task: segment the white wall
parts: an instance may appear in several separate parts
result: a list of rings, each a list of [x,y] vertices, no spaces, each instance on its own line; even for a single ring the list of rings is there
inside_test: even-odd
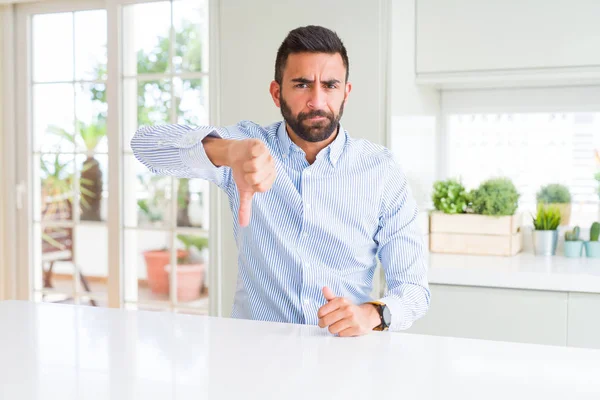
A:
[[[4,198],[4,192],[0,197],[0,300],[5,299],[6,285],[6,280],[5,264],[3,256],[4,256],[4,231],[5,227],[4,220]],[[2,45],[3,41],[3,30],[0,29],[0,138],[4,138],[3,124],[1,122],[4,120],[3,115],[4,106],[3,95],[3,61],[5,58],[4,50]],[[2,163],[0,163],[0,182],[3,182],[4,170]],[[4,13],[5,6],[0,6],[0,22],[4,22],[1,17]],[[3,140],[0,140],[0,155],[4,154]]]
[[[269,85],[273,79],[276,51],[288,32],[296,27],[312,24],[323,25],[337,32],[347,48],[350,61],[350,77],[353,87],[342,121],[351,136],[365,138],[380,144],[385,143],[385,70],[386,22],[389,17],[385,9],[387,1],[337,0],[324,1],[308,0],[300,2],[295,0],[257,0],[244,2],[237,0],[221,0],[220,5],[219,31],[220,41],[220,121],[222,125],[232,124],[242,119],[249,119],[262,124],[267,124],[282,119],[279,110],[273,104],[268,91]],[[232,231],[232,219],[226,197],[224,197],[221,217],[223,282],[223,315],[230,315],[237,275],[237,253]]]
[[[415,0],[392,0],[391,12],[390,73],[390,112],[391,124],[389,145],[406,174],[410,185],[421,209],[428,207],[430,189],[438,174],[440,152],[436,149],[440,144],[439,125],[440,103],[439,92],[435,89],[419,87],[415,83]]]

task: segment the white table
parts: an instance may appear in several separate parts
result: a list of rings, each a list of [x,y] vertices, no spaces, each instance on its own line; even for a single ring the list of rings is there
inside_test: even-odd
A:
[[[317,327],[202,317],[178,314],[131,311],[9,301],[0,303],[0,399],[20,400],[43,399],[71,400],[96,399],[293,399],[522,399],[600,399],[600,351],[580,349],[380,332],[357,338],[338,338]]]

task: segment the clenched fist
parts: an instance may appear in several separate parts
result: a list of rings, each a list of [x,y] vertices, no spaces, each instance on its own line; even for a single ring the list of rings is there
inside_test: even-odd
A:
[[[231,142],[228,149],[228,164],[232,170],[232,175],[238,189],[240,198],[239,221],[240,226],[244,227],[248,225],[251,217],[251,207],[253,195],[258,192],[264,192],[270,189],[276,177],[276,172],[274,160],[265,144],[261,141],[257,139],[246,139],[248,140],[234,141]]]

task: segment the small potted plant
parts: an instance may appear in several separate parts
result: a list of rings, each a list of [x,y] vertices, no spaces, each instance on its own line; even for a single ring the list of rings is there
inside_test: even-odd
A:
[[[546,256],[555,254],[558,240],[558,229],[561,219],[559,207],[539,204],[537,210],[537,215],[533,219],[533,224],[534,228],[533,235],[533,243],[534,253],[537,255],[544,255]]]
[[[458,214],[465,213],[468,205],[468,193],[460,181],[453,179],[449,179],[445,181],[438,181],[434,183],[432,199],[435,209],[446,214]]]
[[[572,258],[576,258],[581,256],[583,248],[583,242],[580,238],[580,229],[578,225],[572,230],[565,232],[565,244],[564,253],[566,257]]]
[[[208,246],[208,239],[206,238],[194,235],[184,235],[178,234],[177,238],[185,247],[185,251],[179,253],[177,261],[177,300],[185,302],[192,301],[200,297],[204,284],[206,264],[202,253]],[[167,275],[170,271],[170,264],[165,267]]]
[[[561,217],[561,226],[568,226],[570,222],[571,208],[571,194],[569,190],[565,185],[559,184],[549,184],[540,188],[536,195],[537,204],[551,205],[555,206],[559,209]]]
[[[585,241],[586,256],[592,258],[600,258],[600,243],[599,239],[600,235],[600,222],[595,222],[591,225],[590,232],[590,240],[586,242]]]

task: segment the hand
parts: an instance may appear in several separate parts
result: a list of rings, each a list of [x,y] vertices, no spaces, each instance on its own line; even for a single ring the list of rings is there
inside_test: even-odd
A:
[[[374,305],[370,304],[354,305],[348,299],[340,297],[336,297],[328,287],[323,287],[323,294],[328,302],[318,310],[319,327],[329,327],[329,332],[341,336],[357,336],[367,334],[380,324],[380,317]]]
[[[258,192],[264,192],[270,189],[276,177],[276,172],[274,160],[265,144],[261,141],[257,139],[249,139],[245,140],[233,141],[228,150],[228,163],[232,170],[232,176],[237,186],[240,198],[239,219],[240,226],[245,227],[250,223],[252,199],[254,194]]]

